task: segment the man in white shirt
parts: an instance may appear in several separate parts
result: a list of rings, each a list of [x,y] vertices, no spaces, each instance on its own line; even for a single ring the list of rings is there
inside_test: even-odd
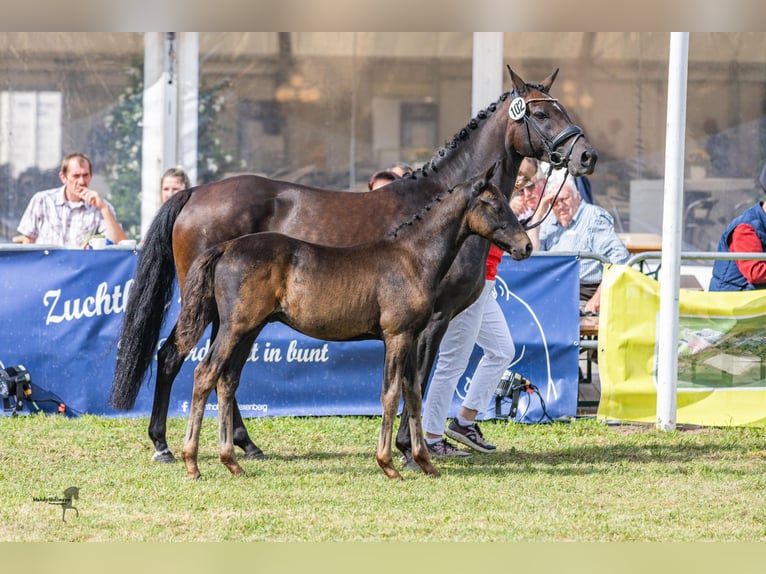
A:
[[[18,225],[19,235],[12,238],[15,243],[35,243],[82,249],[92,235],[102,235],[115,244],[127,237],[117,219],[113,206],[96,191],[88,187],[92,177],[92,168],[90,159],[84,153],[71,153],[63,159],[59,176],[64,186],[38,192],[33,195]]]

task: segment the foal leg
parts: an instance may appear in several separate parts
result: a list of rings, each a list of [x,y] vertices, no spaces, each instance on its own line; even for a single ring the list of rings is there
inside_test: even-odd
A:
[[[215,360],[211,360],[212,372],[216,375],[217,385],[219,428],[219,460],[236,476],[244,475],[244,471],[237,461],[234,452],[234,409],[236,405],[235,394],[249,350],[256,335],[240,337],[236,336],[229,337],[227,332],[225,336],[220,336],[216,344],[216,351],[220,342],[220,349],[228,349],[233,347],[231,354],[224,353],[216,354]]]
[[[215,385],[215,379],[210,376],[209,362],[203,361],[195,370],[194,385],[189,416],[185,438],[181,454],[187,470],[187,477],[197,479],[201,477],[197,462],[200,430],[204,415],[204,410],[207,400]]]
[[[413,347],[413,338],[407,334],[402,334],[397,336],[384,338],[385,353],[383,382],[381,391],[382,419],[379,441],[376,453],[376,459],[379,465],[387,476],[392,479],[402,479],[401,475],[393,466],[392,457],[393,426],[401,394],[402,384]],[[411,397],[408,397],[407,402],[411,404]],[[420,417],[419,409],[416,416]],[[411,408],[416,405],[408,404]]]
[[[401,381],[404,403],[405,407],[402,414],[403,423],[405,419],[410,432],[412,453],[412,458],[427,475],[435,477],[439,476],[438,470],[432,465],[423,433],[421,412],[422,406],[422,397],[418,380],[409,375],[414,371],[410,368]]]
[[[174,381],[183,365],[184,357],[177,352],[175,342],[175,326],[158,352],[158,370],[148,434],[155,447],[155,452],[152,457],[153,461],[166,463],[173,462],[175,458],[167,443],[166,434],[166,426],[171,390]],[[262,450],[250,439],[238,406],[235,401],[234,406],[234,444],[244,451],[246,459],[265,459],[266,457]],[[211,339],[216,337],[212,334]]]
[[[419,384],[421,401],[425,393],[431,372],[438,352],[439,346],[449,324],[449,320],[443,318],[442,313],[436,312],[430,319],[426,327],[416,339],[415,346],[413,353],[416,358],[410,362],[415,384]],[[410,410],[405,402],[402,412],[396,439],[396,446],[405,455],[412,450],[411,428],[409,423],[410,417]],[[421,414],[419,409],[416,414]]]
[[[230,471],[234,476],[240,476],[244,474],[244,471],[237,461],[234,453],[233,430],[233,408],[235,403],[234,394],[237,384],[236,380],[232,381],[226,376],[226,381],[220,381],[217,389],[219,426],[219,459]]]

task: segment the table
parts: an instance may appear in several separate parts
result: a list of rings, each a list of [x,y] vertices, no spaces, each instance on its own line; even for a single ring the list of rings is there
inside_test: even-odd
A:
[[[660,235],[653,233],[618,233],[618,236],[626,247],[629,253],[634,254],[652,251],[662,251],[662,239]]]
[[[688,250],[714,251],[724,227],[735,215],[733,208],[744,201],[751,206],[759,195],[754,180],[750,178],[686,178],[683,183],[683,213],[685,218],[687,210],[693,202],[702,199],[711,199],[716,200],[709,214],[710,225],[698,228],[693,235],[684,234],[684,241]],[[631,180],[629,205],[630,212],[629,229],[634,232],[662,233],[664,201],[664,179],[656,179],[648,180]]]

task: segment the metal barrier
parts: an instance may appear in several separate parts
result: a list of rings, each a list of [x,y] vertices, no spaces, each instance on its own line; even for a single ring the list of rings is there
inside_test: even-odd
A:
[[[766,260],[766,252],[744,252],[740,253],[724,252],[680,252],[681,260]],[[632,266],[639,264],[648,259],[662,259],[662,251],[651,251],[635,254],[629,258],[627,265]]]

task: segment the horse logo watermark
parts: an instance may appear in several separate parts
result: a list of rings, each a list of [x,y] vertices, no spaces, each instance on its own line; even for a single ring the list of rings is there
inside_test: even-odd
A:
[[[34,502],[43,502],[54,505],[60,505],[62,508],[62,521],[66,522],[65,517],[67,509],[74,509],[78,518],[79,518],[79,511],[74,505],[73,501],[79,499],[79,488],[74,486],[65,489],[63,498],[39,497],[32,498]]]

